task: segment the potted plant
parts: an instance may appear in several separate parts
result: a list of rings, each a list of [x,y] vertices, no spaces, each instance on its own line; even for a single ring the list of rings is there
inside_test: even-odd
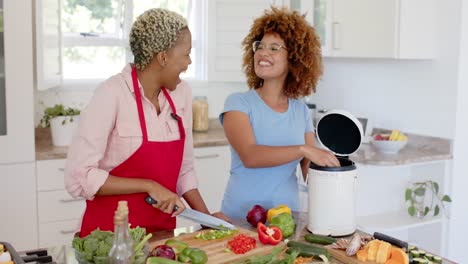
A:
[[[78,125],[80,110],[75,108],[70,107],[66,108],[61,104],[57,104],[52,107],[48,107],[44,110],[44,114],[41,120],[41,125],[44,127],[49,127],[50,125],[51,130],[52,144],[55,146],[68,146],[71,142],[72,137],[74,132]]]
[[[420,182],[416,182],[406,189],[405,195],[405,199],[408,204],[408,211],[409,215],[418,217],[419,218],[423,218],[431,211],[433,211],[433,215],[437,216],[440,212],[441,207],[445,214],[446,212],[444,203],[449,203],[452,201],[449,195],[439,193],[439,185],[437,182],[430,180]]]

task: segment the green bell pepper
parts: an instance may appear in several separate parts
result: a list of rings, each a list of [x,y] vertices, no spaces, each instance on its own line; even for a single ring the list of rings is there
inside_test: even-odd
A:
[[[295,226],[296,226],[293,218],[291,214],[285,212],[274,216],[271,220],[270,222],[270,226],[276,226],[281,229],[283,236],[283,238],[286,238],[292,235],[295,231]]]
[[[175,252],[177,254],[181,253],[184,249],[188,247],[188,244],[185,242],[174,239],[168,239],[165,243],[165,245],[170,246]]]
[[[208,257],[204,251],[197,248],[193,248],[187,247],[178,255],[178,261],[185,263],[191,262],[191,264],[204,264],[208,261]]]

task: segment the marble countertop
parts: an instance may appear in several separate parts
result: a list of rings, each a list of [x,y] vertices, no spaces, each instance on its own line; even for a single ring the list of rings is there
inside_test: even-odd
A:
[[[64,159],[66,158],[68,147],[57,147],[53,146],[50,134],[50,128],[36,128],[35,133],[35,140],[36,160]],[[224,131],[217,119],[211,119],[209,129],[207,132],[193,132],[193,139],[195,148],[201,147],[220,146],[224,146],[229,144],[224,134]]]
[[[411,134],[407,133],[408,138],[408,144],[397,154],[387,154],[381,153],[376,150],[368,143],[363,143],[358,151],[350,156],[350,159],[355,162],[361,164],[383,166],[390,166],[429,162],[448,160],[452,158],[452,147],[451,140],[441,138]],[[36,160],[65,159],[68,147],[56,147],[51,144],[50,129],[36,128]],[[210,122],[210,129],[206,132],[193,132],[194,147],[201,147],[220,146],[229,145],[223,130],[217,119],[212,119]],[[388,130],[378,129],[374,129],[374,134],[379,133],[388,133]]]

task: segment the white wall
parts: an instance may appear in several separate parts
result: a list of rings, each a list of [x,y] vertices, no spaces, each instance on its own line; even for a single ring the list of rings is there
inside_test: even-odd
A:
[[[460,0],[454,1],[439,1],[437,38],[440,43],[438,50],[438,58],[434,60],[383,60],[337,59],[325,58],[325,73],[319,85],[317,94],[312,96],[312,102],[316,102],[319,107],[332,108],[344,108],[356,114],[370,117],[378,126],[390,129],[394,128],[410,132],[449,138],[453,137],[455,121],[456,81],[459,38]]]
[[[468,162],[468,139],[466,135],[468,135],[468,74],[468,2],[464,1],[462,8],[462,19],[461,30],[459,71],[457,100],[456,105],[456,122],[454,142],[454,154],[452,176],[452,196],[453,200],[451,217],[449,225],[448,257],[461,263],[465,263],[468,258],[468,253],[466,245],[466,239],[468,236],[468,212],[466,202],[468,180],[466,166]]]

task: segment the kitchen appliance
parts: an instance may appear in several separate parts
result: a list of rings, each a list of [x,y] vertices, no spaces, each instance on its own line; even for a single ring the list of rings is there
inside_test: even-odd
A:
[[[307,228],[310,232],[321,235],[342,236],[351,234],[356,231],[355,204],[357,181],[356,164],[347,157],[358,150],[362,142],[363,136],[363,131],[362,126],[358,119],[348,112],[343,110],[330,110],[319,119],[316,126],[316,135],[321,145],[325,148],[333,152],[340,162],[341,167],[324,167],[311,163],[308,174],[308,185],[309,199],[308,210],[308,223]]]
[[[7,252],[9,252],[12,258],[12,260],[15,264],[34,263],[44,263],[55,264],[57,263],[53,260],[52,256],[49,255],[47,250],[43,249],[36,250],[32,250],[18,253],[11,244],[10,244],[6,242],[0,242],[5,247]]]
[[[178,215],[178,216],[183,217],[189,220],[200,224],[206,226],[211,227],[217,229],[237,229],[235,226],[230,223],[220,219],[204,213],[188,208],[186,208],[183,212]],[[151,197],[152,196],[146,196],[145,201],[149,204],[155,204],[158,202]],[[174,206],[174,210],[178,210],[176,206]]]

